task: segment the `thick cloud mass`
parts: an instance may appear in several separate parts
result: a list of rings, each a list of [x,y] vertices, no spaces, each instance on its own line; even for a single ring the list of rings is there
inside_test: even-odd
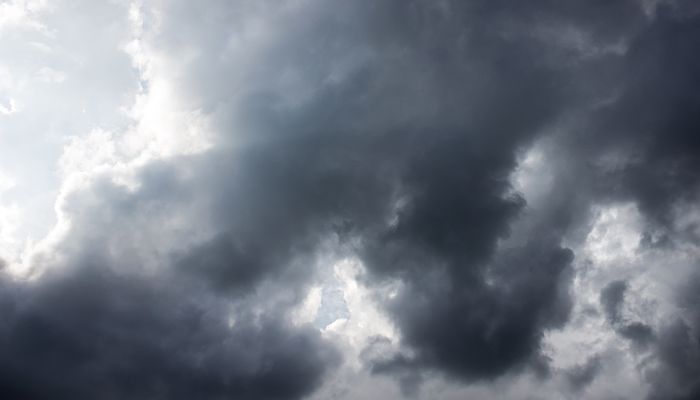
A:
[[[319,345],[318,334],[305,330],[292,330],[270,318],[255,319],[248,317],[238,319],[233,327],[227,326],[227,310],[212,304],[200,304],[188,298],[187,294],[164,285],[147,283],[142,280],[94,270],[82,270],[68,276],[44,277],[41,282],[16,289],[23,300],[3,298],[3,323],[1,329],[0,396],[13,399],[76,398],[111,399],[126,398],[143,399],[166,398],[172,399],[209,398],[272,399],[299,398],[317,384],[325,365],[332,363],[336,357],[332,350]]]
[[[700,13],[691,2],[675,1],[342,1],[212,1],[205,4],[179,0],[134,2],[128,12],[133,26],[126,49],[140,78],[130,125],[68,145],[62,160],[64,179],[56,205],[58,224],[22,261],[26,274],[2,276],[0,288],[0,397],[22,399],[301,399],[321,389],[331,398],[363,398],[359,393],[332,391],[330,379],[352,368],[374,378],[397,378],[405,395],[431,396],[416,389],[425,381],[463,388],[481,385],[519,385],[517,379],[545,382],[552,398],[583,396],[591,387],[599,397],[625,393],[625,387],[596,389],[616,362],[633,364],[651,399],[694,399],[700,391],[700,325],[696,278],[698,264],[700,165]],[[341,318],[319,330],[297,319],[310,288],[322,282],[341,258],[354,260],[363,267],[355,284],[367,289],[395,332],[395,337],[337,338]],[[631,240],[630,262],[649,274],[623,274],[606,263],[628,250],[624,245],[591,245],[600,236],[599,216],[631,203],[644,230]],[[556,330],[595,326],[597,342],[609,347],[561,366],[551,338]],[[638,300],[657,281],[684,293],[659,307]],[[659,259],[680,260],[682,276],[660,280]],[[338,343],[353,343],[361,360],[342,352]]]

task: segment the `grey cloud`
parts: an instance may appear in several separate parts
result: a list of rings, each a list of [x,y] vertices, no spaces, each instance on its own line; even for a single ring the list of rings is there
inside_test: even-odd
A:
[[[33,399],[56,398],[112,398],[299,399],[310,393],[339,362],[339,354],[311,327],[292,326],[288,313],[302,293],[311,271],[303,265],[297,271],[285,257],[267,258],[257,254],[234,257],[235,245],[223,239],[231,231],[269,255],[286,244],[274,244],[274,224],[266,228],[257,215],[250,225],[239,226],[224,218],[237,212],[218,208],[205,212],[221,193],[208,186],[203,193],[201,184],[219,184],[206,179],[209,164],[194,156],[147,164],[136,174],[140,184],[136,190],[114,183],[108,174],[69,194],[62,210],[72,219],[69,233],[54,249],[48,265],[44,265],[45,273],[34,282],[20,285],[3,278],[3,324],[0,330],[1,375],[0,392],[4,397]],[[214,232],[214,238],[201,243],[192,232],[197,221],[205,233]],[[195,269],[219,290],[211,290],[183,270]],[[160,265],[150,266],[148,261],[155,254]],[[178,226],[177,220],[186,221],[184,233]],[[254,235],[252,229],[264,229],[260,235]],[[249,212],[245,207],[239,207],[238,212]]]
[[[617,324],[621,319],[621,308],[623,304],[625,295],[628,285],[626,281],[615,281],[608,284],[600,293],[600,301],[606,317],[610,323]]]
[[[587,386],[591,384],[599,373],[602,365],[599,357],[593,356],[584,363],[579,365],[577,365],[566,372],[566,377],[569,384],[572,388],[574,392],[580,392]]]
[[[627,321],[622,315],[622,308],[625,302],[625,295],[628,288],[628,282],[621,280],[610,282],[610,283],[601,290],[600,297],[600,302],[603,308],[604,313],[608,321],[619,335],[630,341],[639,349],[645,349],[654,341],[655,337],[653,329],[648,325],[638,321],[632,322]]]
[[[494,287],[487,284],[477,276],[451,281],[447,274],[435,277],[425,274],[422,283],[410,281],[388,306],[404,334],[404,343],[414,351],[415,357],[400,356],[376,362],[375,371],[402,371],[408,368],[435,368],[448,372],[451,376],[468,380],[494,378],[511,370],[527,367],[538,369],[542,360],[539,354],[539,346],[543,329],[560,326],[567,320],[570,304],[567,288],[570,275],[569,265],[573,256],[568,249],[529,246],[509,251],[498,260],[496,269],[503,268],[494,279]],[[516,276],[532,274],[531,279]],[[475,269],[472,273],[479,274],[484,272]],[[516,275],[505,279],[508,274]]]
[[[661,2],[647,25],[631,38],[627,52],[611,64],[606,72],[619,82],[611,86],[614,93],[612,100],[595,111],[586,129],[589,135],[579,135],[573,143],[578,153],[572,157],[584,157],[587,168],[577,173],[578,177],[593,176],[595,196],[604,201],[634,200],[659,238],[653,238],[648,232],[640,244],[650,249],[663,249],[670,252],[678,251],[682,243],[697,243],[697,232],[692,228],[681,228],[686,215],[694,212],[700,187],[698,168],[698,117],[700,109],[696,91],[691,89],[698,84],[698,58],[692,49],[697,47],[700,36],[697,7],[691,2]],[[697,398],[697,339],[692,334],[696,321],[697,302],[682,305],[687,319],[661,328],[656,332],[642,322],[624,322],[620,320],[619,307],[625,295],[621,284],[613,284],[600,295],[608,319],[615,324],[617,333],[630,340],[639,348],[650,350],[652,355],[660,360],[661,368],[647,377],[653,385],[649,398]],[[597,160],[611,155],[618,160],[616,164],[596,168]],[[678,287],[683,294],[690,291]]]
[[[689,49],[696,48],[698,39],[697,24],[698,14],[689,10],[686,2],[665,2],[656,7],[653,19],[629,39],[627,51],[621,56],[612,58],[602,73],[618,82],[611,84],[609,92],[612,100],[596,109],[590,117],[590,123],[584,129],[590,134],[574,136],[573,146],[577,149],[577,157],[586,157],[588,167],[595,166],[602,157],[611,156],[618,158],[618,164],[588,171],[595,173],[597,182],[595,188],[603,199],[627,199],[637,202],[646,216],[656,223],[668,225],[673,217],[670,213],[675,205],[694,201],[698,185],[697,164],[698,160],[697,141],[693,132],[697,130],[697,116],[698,101],[694,92],[686,89],[697,85],[697,56]]]
[[[87,267],[64,276],[53,274],[33,283],[15,289],[13,294],[3,291],[3,322],[0,328],[0,372],[0,396],[13,399],[78,398],[113,399],[121,398],[150,399],[160,398],[179,399],[201,398],[282,399],[301,398],[317,385],[328,367],[337,362],[337,353],[322,342],[317,332],[289,327],[276,316],[268,315],[258,318],[248,315],[237,315],[233,326],[229,327],[228,317],[230,313],[225,304],[166,282],[150,282],[144,277],[121,274]]]
[[[303,2],[283,6],[270,2],[168,2],[146,19],[144,39],[159,52],[186,109],[203,113],[211,122],[213,148],[201,154],[175,157],[147,164],[136,174],[140,187],[130,190],[103,178],[67,197],[64,207],[74,223],[67,239],[56,247],[66,258],[64,275],[46,277],[2,299],[9,315],[2,326],[0,389],[18,398],[75,397],[294,399],[310,393],[339,361],[318,333],[286,325],[289,313],[315,274],[314,258],[328,240],[338,244],[340,254],[360,257],[368,271],[363,279],[372,288],[392,280],[400,283],[397,295],[381,304],[400,332],[400,353],[364,360],[373,372],[399,376],[409,394],[422,377],[437,373],[454,382],[486,381],[528,369],[547,371],[541,344],[546,331],[564,326],[570,313],[574,256],[564,237],[585,224],[591,204],[634,200],[650,220],[665,224],[673,205],[692,200],[697,189],[696,93],[684,88],[697,86],[697,16],[663,4],[648,18],[639,2],[617,1],[607,5],[569,1],[501,2],[391,1]],[[620,313],[626,286],[619,281],[604,289],[600,299],[607,318],[620,334],[637,343],[651,343],[673,381],[692,386],[693,359],[683,359],[671,343],[692,349],[693,342],[683,325],[654,339],[649,326],[623,322]],[[553,126],[570,121],[575,125],[551,136],[558,154],[550,162],[556,188],[537,211],[510,184],[518,156]],[[568,375],[574,391],[592,382],[600,365],[594,359]],[[622,168],[599,167],[599,160],[610,154],[623,154]],[[236,322],[229,328],[223,304],[230,304]],[[158,259],[154,271],[145,267],[150,256]]]
[[[653,329],[649,326],[640,322],[633,322],[617,328],[617,331],[621,336],[633,342],[638,347],[643,349],[648,347],[655,337]]]
[[[688,400],[697,398],[700,393],[700,352],[700,341],[690,326],[680,319],[665,328],[660,334],[656,349],[656,354],[662,364],[649,375],[653,385],[648,399],[667,399]]]
[[[659,366],[650,372],[650,379],[653,386],[648,399],[659,399],[666,398],[670,399],[687,400],[697,398],[700,393],[700,337],[698,333],[700,328],[700,304],[697,299],[700,292],[700,278],[696,271],[679,290],[678,301],[683,311],[681,317],[663,327],[660,331],[654,345],[655,353],[659,361]]]

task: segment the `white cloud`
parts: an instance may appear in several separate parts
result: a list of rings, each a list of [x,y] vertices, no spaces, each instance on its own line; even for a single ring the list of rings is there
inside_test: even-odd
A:
[[[12,98],[10,98],[7,103],[8,104],[0,104],[0,114],[5,115],[9,115],[13,114],[18,111],[18,109],[16,101]]]
[[[27,29],[45,32],[46,28],[35,15],[49,6],[49,0],[9,0],[0,3],[0,31],[8,29]]]

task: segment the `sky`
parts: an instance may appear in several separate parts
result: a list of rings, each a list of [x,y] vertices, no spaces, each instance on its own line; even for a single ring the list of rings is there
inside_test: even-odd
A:
[[[689,400],[700,398],[700,6],[693,0],[530,1],[480,0],[0,0],[0,397],[4,399],[166,399],[308,400],[606,399]]]

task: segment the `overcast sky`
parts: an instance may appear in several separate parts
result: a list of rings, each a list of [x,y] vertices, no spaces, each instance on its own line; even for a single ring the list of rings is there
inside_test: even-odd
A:
[[[346,400],[571,399],[700,399],[700,7],[695,0],[527,1],[475,0],[0,0],[0,398],[21,400],[62,399]]]

